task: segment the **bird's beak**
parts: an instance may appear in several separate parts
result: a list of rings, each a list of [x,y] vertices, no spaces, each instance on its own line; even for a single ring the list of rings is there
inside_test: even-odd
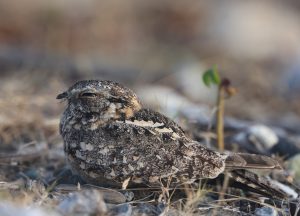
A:
[[[68,93],[66,92],[64,92],[62,93],[58,95],[57,95],[56,99],[66,99],[68,97]]]

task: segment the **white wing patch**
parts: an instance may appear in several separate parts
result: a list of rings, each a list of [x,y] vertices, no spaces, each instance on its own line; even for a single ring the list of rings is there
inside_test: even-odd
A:
[[[162,133],[172,133],[172,137],[171,138],[175,140],[176,139],[180,138],[181,137],[170,128],[164,127],[162,127],[166,124],[157,122],[154,123],[153,121],[146,121],[142,120],[140,121],[136,120],[132,121],[128,120],[125,120],[126,125],[127,124],[129,124],[142,127],[149,127],[154,129],[154,131],[152,130],[149,131],[153,134],[158,134],[155,132]],[[116,122],[123,123],[125,123],[121,121],[118,121]]]
[[[126,120],[125,123],[134,125],[144,127],[150,127],[154,128],[163,126],[165,124],[163,123],[157,123],[159,122],[154,123],[153,121],[143,121],[145,120],[140,121],[136,120],[132,121]]]
[[[155,130],[161,133],[168,133],[173,132],[173,130],[169,128],[155,128]]]

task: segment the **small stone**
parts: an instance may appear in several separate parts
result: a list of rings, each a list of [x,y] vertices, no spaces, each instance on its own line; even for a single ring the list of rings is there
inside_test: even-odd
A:
[[[139,215],[146,216],[153,216],[160,215],[163,211],[165,209],[160,206],[156,206],[148,203],[141,203],[139,204],[133,208],[132,215],[133,216],[141,216]]]
[[[103,197],[101,193],[97,190],[84,190],[72,193],[57,206],[57,210],[64,215],[95,215],[99,215],[103,214],[107,212],[107,207],[103,199]]]
[[[80,142],[80,147],[84,152],[86,150],[86,146],[85,142]]]
[[[134,197],[134,193],[131,191],[124,191],[123,194],[126,198],[126,201],[132,201]]]
[[[268,127],[264,125],[254,125],[249,127],[246,131],[243,131],[239,133],[233,137],[232,142],[237,144],[246,150],[252,153],[257,153],[268,154],[270,150],[273,147],[278,143],[279,139],[275,132],[271,129]]]
[[[0,206],[0,215],[3,216],[62,216],[56,212],[52,210],[46,210],[41,207],[36,206],[32,207],[34,206],[28,207],[30,206],[22,207],[21,207],[15,203],[5,202],[6,201],[1,201]]]
[[[296,155],[290,159],[288,161],[287,166],[289,170],[294,178],[294,179],[298,184],[300,181],[300,154],[298,154]]]
[[[107,216],[131,216],[132,214],[132,206],[130,204],[126,203],[125,204],[121,204],[113,206],[111,209],[110,208],[107,214]]]
[[[251,137],[251,135],[255,136],[255,139],[261,143],[266,149],[269,149],[273,147],[279,140],[278,136],[277,136],[273,130],[268,127],[264,125],[254,125],[249,128],[249,132],[248,132]]]
[[[257,208],[255,211],[255,216],[277,216],[278,214],[278,212],[273,208],[267,207],[263,207],[261,208]]]

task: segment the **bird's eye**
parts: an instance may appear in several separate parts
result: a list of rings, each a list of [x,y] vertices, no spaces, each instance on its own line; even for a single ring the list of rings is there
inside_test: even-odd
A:
[[[94,98],[98,95],[96,93],[90,92],[84,92],[80,94],[79,97],[86,98]]]

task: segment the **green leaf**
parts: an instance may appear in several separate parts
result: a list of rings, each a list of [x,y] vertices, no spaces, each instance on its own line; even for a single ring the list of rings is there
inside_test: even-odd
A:
[[[211,84],[220,85],[221,81],[220,77],[218,73],[217,66],[213,66],[213,67],[205,72],[202,77],[204,83],[208,88]]]
[[[210,72],[211,74],[211,69],[208,70],[204,73],[202,77],[204,83],[208,88],[210,86],[211,82],[211,77]]]
[[[221,84],[221,81],[218,71],[216,64],[215,67],[214,65],[212,70],[211,77],[214,84],[219,85]]]

